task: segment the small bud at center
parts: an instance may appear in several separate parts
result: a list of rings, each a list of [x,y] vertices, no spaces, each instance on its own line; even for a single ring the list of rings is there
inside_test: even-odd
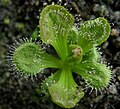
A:
[[[73,57],[77,57],[80,56],[82,52],[80,48],[76,48],[72,50],[73,56]]]
[[[80,63],[82,59],[83,55],[83,51],[81,47],[78,45],[73,44],[69,45],[69,47],[68,51],[70,52],[68,52],[69,54],[66,59],[68,61],[66,62],[70,64],[68,65],[73,65],[77,63]]]

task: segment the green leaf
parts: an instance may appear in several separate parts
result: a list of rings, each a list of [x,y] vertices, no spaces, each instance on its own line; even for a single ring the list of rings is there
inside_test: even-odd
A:
[[[70,30],[70,32],[68,36],[68,45],[73,44],[77,44],[78,40],[78,36],[79,36],[78,30],[74,27]]]
[[[39,37],[39,33],[40,29],[37,27],[34,31],[31,36],[32,40],[34,40]]]
[[[109,85],[111,78],[111,73],[110,69],[103,64],[95,62],[91,63],[85,63],[77,65],[74,67],[73,72],[74,72],[82,76],[87,84],[92,88],[95,89],[103,89]]]
[[[61,72],[60,78],[58,82],[54,84],[49,87],[49,92],[54,103],[55,103],[60,106],[64,108],[71,108],[75,106],[84,95],[84,91],[83,93],[79,88],[78,90],[77,85],[74,80],[72,74],[71,69],[70,69],[66,67],[67,68],[63,68]]]
[[[27,42],[21,45],[17,48],[16,49],[13,56],[13,62],[16,68],[16,70],[18,70],[22,71],[22,72],[27,74],[34,75],[38,73],[45,68],[58,68],[62,65],[61,64],[60,60],[50,55],[49,55],[42,50],[39,46],[32,42]]]
[[[45,7],[41,13],[40,22],[40,32],[41,30],[40,34],[43,41],[48,44],[51,44],[56,50],[61,59],[64,59],[66,57],[67,53],[67,37],[71,28],[72,28],[74,23],[74,19],[72,15],[63,7],[58,5],[49,5]]]
[[[96,47],[93,47],[91,50],[83,55],[83,58],[81,63],[76,65],[73,69],[73,73],[74,72],[82,76],[88,85],[92,88],[98,89],[102,89],[108,86],[110,82],[111,76],[111,72],[109,68],[107,67],[106,66],[106,65],[99,63],[100,61],[100,57],[101,57]]]
[[[99,52],[98,52],[96,47],[93,47],[91,50],[83,55],[82,63],[86,63],[95,62],[100,62],[100,60],[101,56]]]
[[[84,22],[80,27],[79,33],[79,37],[78,44],[79,45],[83,48],[84,53],[89,51],[93,46],[97,46],[104,42],[105,41],[106,41],[110,34],[110,26],[106,19],[105,19],[101,17],[99,18],[98,18],[94,20]]]
[[[60,77],[61,71],[59,70],[57,71],[53,74],[44,80],[42,84],[42,92],[46,94],[48,97],[50,94],[48,88],[52,85],[58,82],[58,81]]]

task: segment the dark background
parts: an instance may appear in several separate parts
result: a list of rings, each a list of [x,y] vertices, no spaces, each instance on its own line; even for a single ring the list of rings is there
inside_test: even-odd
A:
[[[86,90],[86,92],[85,96],[77,105],[74,109],[120,109],[120,0],[61,0],[61,2],[56,0],[4,0],[0,0],[0,109],[61,109],[63,108],[59,107],[53,103],[50,99],[45,97],[44,94],[40,94],[37,92],[41,91],[37,88],[36,89],[36,84],[40,84],[44,77],[43,75],[37,75],[37,78],[33,78],[33,80],[29,78],[27,79],[22,77],[18,77],[15,75],[11,75],[12,71],[8,71],[8,67],[6,67],[6,63],[5,58],[6,54],[9,49],[9,46],[13,44],[15,40],[19,40],[21,38],[26,37],[30,38],[30,36],[36,27],[39,23],[39,14],[40,12],[46,5],[51,4],[54,2],[56,4],[60,4],[67,8],[69,12],[73,14],[75,18],[75,25],[79,27],[80,23],[87,20],[96,18],[102,16],[106,18],[110,24],[111,26],[111,34],[108,40],[105,42],[100,46],[102,54],[103,59],[106,61],[109,66],[111,66],[113,76],[113,80],[110,82],[112,82],[108,90],[103,90],[101,95],[98,91],[97,97],[94,90],[91,94],[89,94],[90,90]],[[80,79],[80,77],[76,76],[75,75],[75,79],[78,84]],[[45,71],[47,75],[53,70],[49,69]]]

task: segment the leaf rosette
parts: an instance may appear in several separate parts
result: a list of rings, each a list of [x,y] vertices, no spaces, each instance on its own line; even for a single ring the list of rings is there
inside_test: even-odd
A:
[[[45,7],[41,13],[40,22],[40,36],[42,40],[44,43],[52,45],[55,49],[59,57],[59,59],[43,51],[43,49],[39,47],[39,46],[32,42],[27,42],[23,44],[22,44],[15,50],[13,58],[13,63],[15,64],[16,68],[28,74],[34,75],[40,73],[40,71],[46,68],[59,68],[57,69],[59,70],[49,77],[45,79],[42,86],[46,94],[49,94],[54,103],[64,108],[71,108],[75,106],[84,95],[83,89],[81,88],[76,84],[72,75],[73,72],[81,76],[90,87],[94,89],[102,89],[108,86],[111,78],[111,72],[109,68],[105,65],[101,63],[100,62],[100,55],[96,48],[96,46],[98,46],[105,41],[106,41],[110,34],[110,26],[106,19],[102,17],[98,18],[94,20],[87,21],[82,24],[81,25],[79,29],[74,27],[74,19],[72,15],[63,7],[58,5],[50,5]],[[32,37],[36,38],[38,34],[37,30],[36,29]]]

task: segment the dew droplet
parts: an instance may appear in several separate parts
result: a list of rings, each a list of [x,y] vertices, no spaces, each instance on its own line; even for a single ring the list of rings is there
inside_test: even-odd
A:
[[[43,6],[46,6],[47,4],[47,2],[43,2]]]
[[[56,3],[52,2],[52,6],[53,5]]]

